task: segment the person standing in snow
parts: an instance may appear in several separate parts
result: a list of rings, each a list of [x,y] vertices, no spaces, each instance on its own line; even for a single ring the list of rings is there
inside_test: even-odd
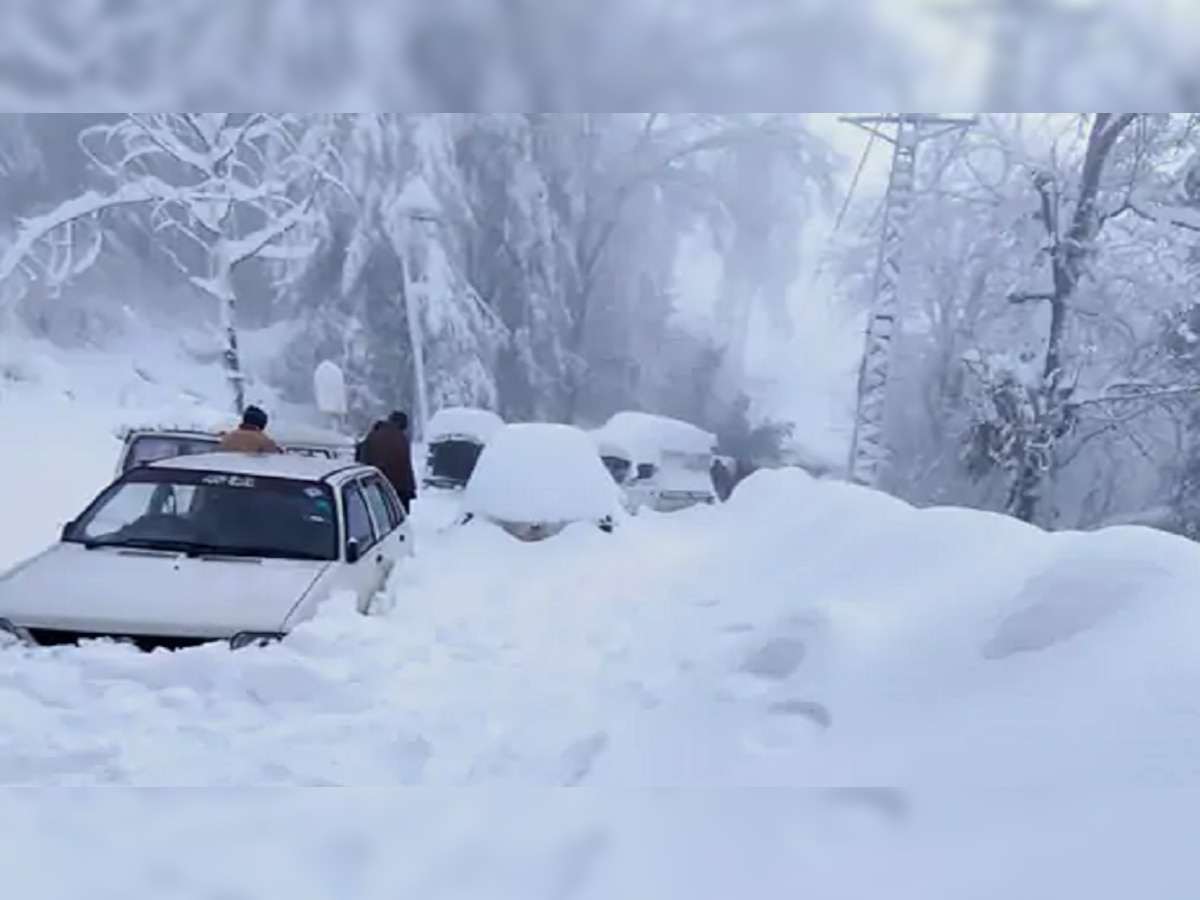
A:
[[[403,412],[397,411],[390,414],[386,420],[377,421],[355,451],[357,460],[380,470],[392,485],[400,499],[407,515],[416,496],[416,480],[412,462],[411,442],[408,433],[408,415]]]
[[[718,458],[713,458],[710,473],[716,495],[721,502],[727,501],[733,492],[734,484],[734,477],[722,460]]]
[[[246,407],[238,427],[221,435],[218,446],[222,451],[265,454],[270,453],[281,453],[282,450],[275,441],[266,434],[268,419],[266,412],[256,405]]]

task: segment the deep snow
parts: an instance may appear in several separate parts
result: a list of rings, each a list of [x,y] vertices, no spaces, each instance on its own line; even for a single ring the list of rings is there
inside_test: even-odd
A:
[[[1200,783],[1199,549],[1181,539],[1138,528],[1052,536],[996,515],[954,510],[916,511],[891,498],[791,471],[755,474],[726,506],[638,516],[610,535],[579,525],[542,544],[524,544],[483,523],[451,526],[460,494],[429,492],[417,501],[418,557],[394,579],[386,614],[369,620],[334,605],[279,646],[231,653],[219,647],[145,655],[114,645],[0,652],[0,784],[106,786],[104,791],[3,791],[0,866],[6,888],[16,897],[560,898],[629,900],[822,897],[1011,900],[1200,897],[1200,870],[1191,862]],[[40,547],[112,474],[122,390],[138,406],[170,402],[170,389],[96,361],[95,371],[48,370],[0,393],[5,434],[0,485],[7,510],[0,541],[5,563]],[[245,787],[321,785],[371,789],[339,792],[254,792]],[[195,787],[167,794],[112,789],[123,786]]]

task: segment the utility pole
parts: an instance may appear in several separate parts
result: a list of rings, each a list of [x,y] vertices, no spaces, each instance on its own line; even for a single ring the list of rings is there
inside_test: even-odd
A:
[[[857,407],[850,451],[849,474],[851,481],[870,487],[876,486],[888,457],[884,433],[892,339],[896,331],[900,310],[900,266],[905,230],[914,199],[917,151],[921,142],[973,125],[976,119],[916,113],[846,116],[841,119],[893,144],[893,157],[884,204],[884,219],[875,279],[873,303],[866,333],[866,342],[858,378]],[[895,125],[894,135],[884,132],[881,127]]]
[[[430,279],[431,249],[437,240],[437,233],[442,221],[441,208],[425,180],[418,175],[407,184],[391,210],[398,219],[396,225],[401,231],[401,261],[403,299],[413,361],[415,412],[412,433],[419,439],[424,439],[430,416],[425,361],[424,317],[430,305]]]

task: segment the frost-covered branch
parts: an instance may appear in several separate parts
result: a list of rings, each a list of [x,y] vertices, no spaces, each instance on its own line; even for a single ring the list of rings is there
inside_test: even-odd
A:
[[[145,177],[125,184],[108,193],[92,190],[62,203],[49,212],[22,220],[17,229],[17,234],[0,258],[0,284],[11,277],[29,258],[39,243],[70,223],[98,215],[116,207],[170,199],[175,198],[175,191],[156,177]]]

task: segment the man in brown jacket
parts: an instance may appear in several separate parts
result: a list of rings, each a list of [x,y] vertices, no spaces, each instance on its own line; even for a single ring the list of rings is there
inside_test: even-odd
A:
[[[379,469],[393,486],[407,513],[416,494],[416,481],[412,463],[410,439],[407,431],[408,417],[404,412],[394,412],[385,420],[377,421],[358,447],[356,454],[358,461]]]
[[[239,426],[235,429],[221,435],[219,445],[221,451],[264,454],[271,453],[282,453],[281,448],[264,432],[268,422],[268,416],[261,408],[251,405],[246,408]]]

